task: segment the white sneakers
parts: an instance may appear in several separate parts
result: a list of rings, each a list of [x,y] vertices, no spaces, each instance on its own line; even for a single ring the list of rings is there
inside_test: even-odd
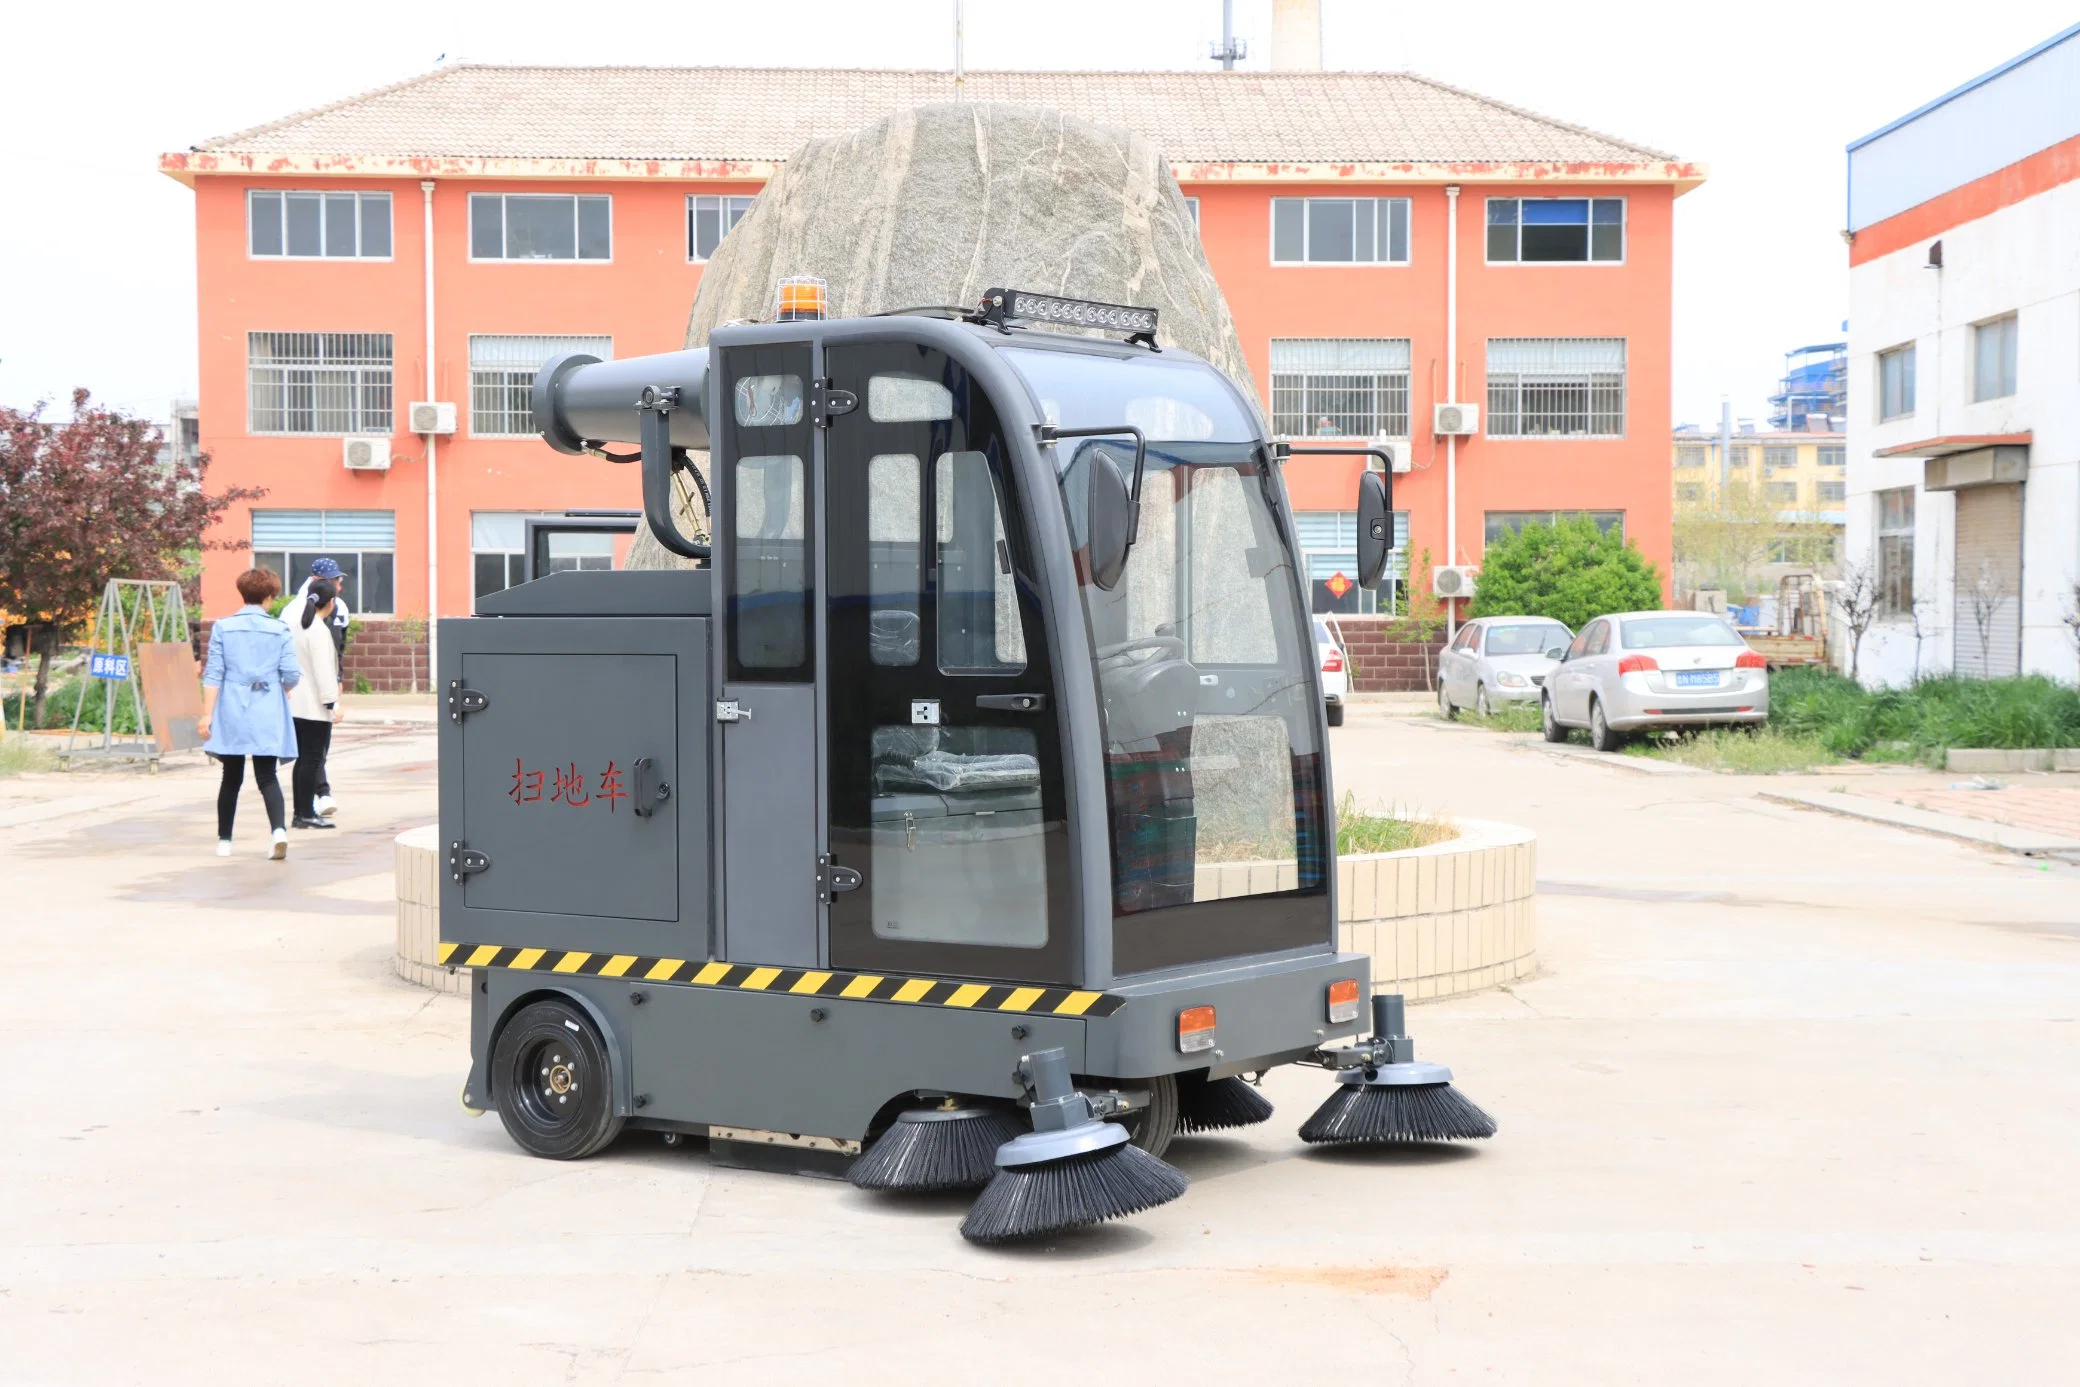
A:
[[[216,856],[227,859],[232,853],[232,841],[228,839],[219,839],[216,846]]]
[[[333,796],[327,794],[316,798],[314,805],[319,818],[330,818],[336,811],[337,803]]]
[[[272,831],[271,847],[269,855],[271,860],[280,861],[286,858],[288,847],[288,838],[287,829],[277,828]]]

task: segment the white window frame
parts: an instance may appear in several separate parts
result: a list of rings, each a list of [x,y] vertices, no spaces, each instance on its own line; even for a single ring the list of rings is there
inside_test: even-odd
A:
[[[1972,403],[1978,403],[2013,397],[2019,389],[2019,315],[2013,311],[1972,324]],[[2000,343],[1996,369],[2002,378],[1996,379],[1990,394],[1982,375],[1982,339],[1990,331],[2004,331],[2004,342]]]
[[[247,435],[265,437],[344,437],[358,435],[392,436],[397,431],[394,335],[389,333],[291,332],[256,330],[247,333]],[[351,407],[353,428],[265,429],[258,426],[261,410],[258,399],[262,370],[279,376],[277,387],[285,392],[292,388],[319,389],[321,374],[334,389],[343,387],[353,392],[382,390],[384,403],[371,407],[358,401]],[[261,364],[255,358],[256,338],[309,338],[316,350],[302,360],[288,354]],[[336,360],[327,349],[343,347],[346,339],[382,339],[389,351],[380,361],[339,349]],[[360,377],[378,371],[385,376],[381,382]],[[298,383],[289,378],[294,372],[314,378]],[[287,414],[292,408],[286,403],[275,406],[276,413]],[[315,418],[320,407],[315,402],[308,407]]]
[[[1355,195],[1273,197],[1267,201],[1267,263],[1280,268],[1401,269],[1412,267],[1414,256],[1414,225],[1412,199],[1408,197],[1378,197],[1362,198]],[[1401,260],[1314,260],[1308,257],[1308,239],[1311,219],[1303,205],[1317,201],[1372,201],[1380,205],[1375,212],[1375,217],[1386,213],[1386,204],[1401,203],[1407,224],[1406,255]],[[1288,202],[1302,203],[1302,258],[1298,260],[1281,260],[1277,254],[1277,217],[1279,205]],[[1375,222],[1375,249],[1377,245],[1377,222]]]
[[[249,260],[309,262],[316,261],[343,261],[378,264],[395,260],[396,238],[396,200],[390,192],[375,190],[248,187],[245,191],[246,256]],[[287,199],[291,195],[317,197],[349,195],[356,199],[355,231],[356,247],[353,254],[294,255],[288,252]],[[378,198],[390,207],[390,251],[382,256],[360,253],[362,234],[362,202]],[[256,198],[263,195],[277,197],[283,252],[276,254],[257,252],[253,249]],[[324,234],[324,221],[321,209],[320,222],[321,244]]]
[[[478,428],[479,389],[511,390],[516,387],[513,381],[479,382],[479,374],[513,377],[526,373],[530,390],[533,374],[552,357],[571,351],[583,351],[600,356],[602,360],[612,360],[612,337],[608,334],[485,334],[471,333],[468,343],[469,394],[468,407],[470,437],[488,439],[531,439],[537,436],[531,425],[531,412],[529,427],[516,432],[489,432]],[[507,365],[479,365],[477,359],[479,342],[534,342],[551,344],[532,369]],[[493,411],[512,416],[512,410]],[[603,344],[604,351],[594,351]]]
[[[1195,234],[1200,231],[1200,218],[1201,214],[1200,199],[1197,195],[1186,195],[1185,197]]]
[[[747,212],[755,194],[688,194],[686,200],[686,240],[687,264],[706,264],[711,257],[697,254],[695,215],[700,210],[697,205],[700,201],[711,201],[718,204],[718,215],[726,216],[729,202],[742,201],[745,205],[727,227],[722,227],[717,242],[717,249]]]
[[[1410,367],[1350,367],[1323,365],[1280,371],[1276,363],[1280,345],[1337,347],[1347,345],[1391,348],[1398,345],[1405,361],[1411,359],[1411,339],[1387,338],[1274,338],[1271,344],[1271,420],[1274,437],[1301,440],[1321,438],[1359,440],[1382,438],[1408,439],[1411,435],[1412,384]],[[1310,426],[1299,432],[1281,430],[1277,424],[1282,414],[1293,418],[1291,406],[1281,407],[1281,391],[1300,390],[1302,398],[1298,416],[1310,422],[1316,415],[1330,411],[1307,408],[1320,381],[1340,379],[1349,384],[1328,389],[1369,390],[1373,393],[1371,414],[1376,418],[1391,417],[1391,409],[1382,407],[1398,390],[1394,378],[1398,377],[1399,411],[1403,428],[1398,432],[1319,434]],[[1303,382],[1297,386],[1291,383],[1296,376]]]
[[[1549,268],[1558,266],[1616,268],[1628,264],[1631,243],[1629,197],[1587,194],[1574,196],[1488,197],[1483,202],[1481,228],[1484,263],[1490,266],[1527,266],[1535,268]],[[1556,202],[1585,201],[1589,203],[1588,254],[1583,260],[1526,260],[1522,259],[1523,203]],[[1515,222],[1517,257],[1505,260],[1493,259],[1488,252],[1488,236],[1491,225],[1489,207],[1498,202],[1519,203]],[[1621,253],[1617,259],[1594,259],[1595,203],[1616,200],[1622,209],[1619,220]]]
[[[1908,486],[1877,490],[1871,493],[1873,525],[1872,555],[1876,572],[1880,610],[1884,616],[1910,617],[1916,598],[1917,576],[1915,572],[1919,505],[1918,487]],[[1904,571],[1906,603],[1893,601],[1898,594],[1892,566],[1886,562],[1887,540],[1894,541],[1892,548],[1896,556],[1902,546],[1897,542],[1903,538],[1905,554],[1900,566]],[[1886,498],[1905,496],[1905,524],[1886,526]]]
[[[1492,338],[1487,341],[1485,380],[1486,414],[1481,423],[1485,438],[1518,442],[1566,442],[1623,440],[1629,426],[1629,340],[1625,338]],[[1622,363],[1614,370],[1607,366],[1531,368],[1498,368],[1493,361],[1498,344],[1547,344],[1556,356],[1564,355],[1568,346],[1613,343],[1619,344]],[[1524,391],[1528,388],[1573,388],[1578,380],[1584,392],[1584,432],[1527,432],[1522,429]],[[1615,432],[1596,432],[1593,427],[1600,415],[1595,406],[1597,391],[1610,389],[1610,376],[1616,376],[1618,426]],[[1498,409],[1494,399],[1499,382],[1513,376],[1518,400],[1515,409]],[[1515,420],[1515,428],[1504,431],[1504,421]]]
[[[616,236],[614,201],[612,194],[544,191],[525,191],[490,193],[468,192],[465,206],[466,222],[466,244],[469,250],[468,263],[488,265],[516,265],[601,266],[614,264]],[[501,247],[505,246],[504,201],[510,197],[564,198],[572,202],[574,250],[582,249],[578,204],[579,198],[599,198],[607,203],[608,255],[602,258],[588,258],[576,253],[572,258],[545,257],[479,256],[476,252],[475,219],[478,198],[497,198],[501,204]]]
[[[1875,392],[1878,422],[1882,423],[1912,417],[1916,413],[1918,390],[1918,342],[1906,342],[1875,353],[1874,364],[1877,378]],[[1903,359],[1907,362],[1913,379],[1902,375],[1903,408],[1891,413],[1886,412],[1885,374],[1888,361]]]

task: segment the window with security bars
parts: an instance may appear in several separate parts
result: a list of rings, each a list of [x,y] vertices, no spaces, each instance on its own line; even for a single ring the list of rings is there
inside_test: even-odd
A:
[[[711,257],[720,243],[748,211],[754,199],[748,196],[724,196],[690,195],[687,199],[688,239],[688,259],[694,261],[705,261]]]
[[[1271,343],[1272,399],[1272,430],[1276,437],[1408,438],[1409,434],[1410,346],[1409,339],[1284,339]]]
[[[531,392],[535,375],[550,358],[569,353],[584,353],[606,361],[612,357],[612,338],[607,336],[472,335],[470,339],[471,392],[470,433],[479,437],[532,437],[536,431],[532,421]]]
[[[1844,467],[1846,463],[1846,448],[1841,446],[1822,446],[1817,449],[1817,464],[1822,467]]]
[[[1700,445],[1683,445],[1676,448],[1675,467],[1683,469],[1691,469],[1705,467],[1708,459],[1708,449]]]
[[[386,435],[394,432],[393,379],[393,337],[388,333],[249,332],[249,432],[257,434]]]
[[[1763,464],[1766,471],[1774,471],[1795,469],[1797,465],[1797,448],[1793,446],[1765,446],[1763,450]]]
[[[1486,431],[1490,437],[1547,438],[1623,437],[1625,430],[1626,376],[1626,339],[1519,339],[1489,339],[1487,346],[1488,415]]]

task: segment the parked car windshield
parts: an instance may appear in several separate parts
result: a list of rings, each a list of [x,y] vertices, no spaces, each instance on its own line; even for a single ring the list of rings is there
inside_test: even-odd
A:
[[[1316,619],[1313,624],[1316,642],[1320,645],[1335,644],[1336,642],[1326,623]]]
[[[1573,637],[1564,626],[1556,624],[1532,623],[1492,626],[1488,628],[1486,652],[1489,656],[1540,654],[1557,646],[1566,646]]]
[[[1693,616],[1682,615],[1634,619],[1621,622],[1624,646],[1629,649],[1652,649],[1691,646],[1723,647],[1745,645],[1744,640],[1722,619],[1710,613]]]

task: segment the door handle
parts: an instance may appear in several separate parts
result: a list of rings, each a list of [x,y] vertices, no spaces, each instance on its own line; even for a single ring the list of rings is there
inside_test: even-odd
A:
[[[651,817],[657,806],[669,801],[672,786],[659,778],[657,764],[652,757],[640,757],[633,764],[632,810],[638,817]]]
[[[1015,693],[1011,694],[985,694],[977,696],[975,701],[977,708],[1015,712],[1037,712],[1046,709],[1047,695],[1039,693]]]

